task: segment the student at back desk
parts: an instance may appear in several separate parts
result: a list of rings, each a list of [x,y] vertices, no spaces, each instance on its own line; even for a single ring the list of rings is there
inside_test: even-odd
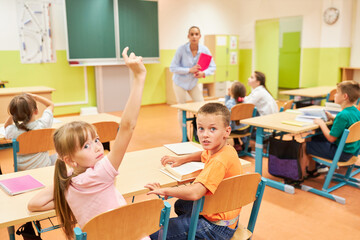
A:
[[[8,109],[10,115],[4,125],[5,131],[5,137],[8,139],[15,139],[21,134],[31,130],[47,128],[51,128],[53,121],[53,115],[54,105],[52,101],[44,97],[35,94],[28,93],[16,96],[11,100]],[[18,162],[18,170],[20,171],[53,165],[55,159],[51,160],[47,151],[34,154],[20,155],[17,156]],[[37,101],[42,104],[46,106],[41,118],[36,120],[36,115],[38,114]]]
[[[170,219],[168,228],[167,239],[187,240],[187,234],[189,230],[193,201],[197,200],[206,195],[214,193],[223,179],[238,175],[243,172],[236,150],[231,146],[225,143],[231,131],[229,124],[230,120],[230,113],[226,107],[219,103],[209,103],[201,107],[197,114],[197,126],[199,139],[205,151],[179,157],[164,156],[161,160],[163,165],[172,163],[172,166],[178,166],[190,161],[201,161],[205,163],[205,167],[195,180],[193,184],[181,187],[165,188],[160,188],[159,183],[150,183],[145,186],[152,190],[147,194],[158,194],[167,197],[172,196],[180,199],[175,202],[175,211],[179,217]],[[233,211],[210,215],[203,215],[199,220],[196,233],[196,237],[202,239],[230,239],[236,230],[240,209]],[[150,236],[153,239],[158,239],[158,231]]]
[[[226,95],[225,96],[225,105],[229,110],[231,113],[231,108],[235,106],[237,104],[243,103],[244,102],[244,98],[246,95],[246,90],[245,85],[239,82],[234,82],[228,90],[228,94]],[[235,132],[242,133],[247,130],[249,126],[245,124],[236,124],[236,121],[231,121],[230,124],[232,133],[233,132]],[[242,150],[242,146],[244,146],[245,141],[249,141],[247,137],[245,137],[241,139],[242,141],[242,145],[240,145],[240,142],[238,138],[234,138],[234,147],[237,151],[241,151]]]
[[[313,137],[310,142],[305,142],[302,148],[303,156],[301,165],[303,173],[307,173],[309,177],[315,177],[319,176],[316,169],[315,162],[309,155],[311,154],[328,159],[333,159],[340,140],[344,130],[349,128],[353,124],[360,121],[360,112],[354,105],[360,96],[360,86],[356,81],[350,80],[352,81],[344,81],[337,84],[337,91],[334,98],[335,103],[341,105],[342,111],[334,118],[330,113],[326,112],[329,119],[334,121],[330,131],[323,119],[315,119],[314,123],[318,124],[323,134]],[[344,149],[339,161],[344,162],[348,161],[353,155],[355,155],[360,146],[360,141],[352,143],[345,143]]]

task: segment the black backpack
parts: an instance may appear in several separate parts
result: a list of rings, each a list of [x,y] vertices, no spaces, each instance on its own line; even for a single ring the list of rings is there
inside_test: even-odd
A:
[[[17,235],[21,235],[22,236],[24,240],[42,240],[39,232],[39,235],[36,235],[33,227],[32,222],[27,222],[19,227],[16,232]],[[35,223],[39,230],[41,230],[41,227],[39,221],[36,221]]]

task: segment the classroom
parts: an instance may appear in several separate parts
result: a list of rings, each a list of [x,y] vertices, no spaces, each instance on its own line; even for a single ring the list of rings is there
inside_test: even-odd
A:
[[[151,16],[159,34],[147,38],[147,32],[142,33],[136,32],[129,41],[133,40],[137,50],[145,45],[145,52],[155,52],[144,58],[147,73],[142,97],[139,117],[133,137],[127,149],[127,153],[160,147],[165,144],[178,143],[184,140],[184,135],[179,126],[177,109],[170,106],[177,103],[174,95],[169,67],[178,47],[188,42],[187,34],[190,26],[198,26],[201,30],[200,44],[206,44],[216,60],[215,47],[208,46],[214,39],[236,39],[232,51],[236,59],[232,67],[227,63],[229,56],[225,56],[223,63],[218,60],[215,74],[199,80],[199,86],[206,100],[223,98],[232,82],[237,81],[245,84],[247,95],[252,91],[247,81],[254,70],[260,70],[266,74],[266,87],[274,98],[286,102],[290,96],[279,93],[288,90],[333,86],[344,80],[355,80],[360,83],[360,0],[229,0],[225,1],[209,0],[155,0],[147,3],[152,6],[151,10],[143,9],[144,13],[156,13]],[[68,47],[70,36],[66,29],[75,25],[68,25],[65,4],[71,0],[44,0],[26,1],[0,0],[0,27],[2,34],[0,41],[0,82],[4,81],[5,89],[43,86],[49,88],[54,107],[54,118],[60,118],[76,116],[85,111],[96,111],[110,115],[116,119],[121,117],[133,83],[129,72],[123,62],[119,63],[124,33],[120,32],[120,46],[116,46],[116,56],[109,60],[101,57],[69,58]],[[360,209],[357,205],[360,193],[355,187],[347,186],[337,190],[336,194],[346,199],[346,204],[340,204],[320,196],[296,189],[294,195],[266,186],[252,239],[268,240],[275,239],[360,239]],[[44,39],[35,37],[22,28],[34,23],[24,8],[30,2],[43,3],[48,23]],[[13,149],[0,149],[0,163],[3,175],[12,172]],[[58,228],[42,234],[42,239],[65,239]],[[120,28],[131,28],[131,16],[136,13],[125,12],[130,20],[120,17]],[[334,7],[339,14],[334,23],[329,22],[326,11]],[[252,165],[244,169],[245,172],[256,172],[255,157],[243,156]],[[264,157],[263,177],[281,181],[267,172],[267,162]],[[0,227],[0,239],[8,239],[7,227]],[[246,222],[251,209],[244,207],[244,214],[239,217]],[[323,181],[313,178],[310,182],[315,186],[321,188]],[[0,118],[8,110],[1,100]],[[148,197],[142,191],[136,202]],[[117,0],[116,6],[123,4],[126,0]],[[128,203],[132,200],[130,195],[124,197]],[[113,1],[108,0],[106,6],[112,6]],[[90,4],[98,4],[97,0],[90,0]],[[22,224],[14,224],[16,229]],[[16,239],[23,238],[16,235]]]

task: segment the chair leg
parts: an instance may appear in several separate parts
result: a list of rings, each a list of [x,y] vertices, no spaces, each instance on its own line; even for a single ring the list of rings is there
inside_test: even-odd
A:
[[[328,192],[316,189],[306,185],[301,185],[301,190],[314,193],[318,195],[322,196],[335,201],[342,204],[345,204],[345,198],[340,197],[333,194],[328,193]]]

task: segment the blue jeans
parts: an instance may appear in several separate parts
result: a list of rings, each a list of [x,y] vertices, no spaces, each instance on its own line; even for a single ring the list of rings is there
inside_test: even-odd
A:
[[[328,159],[332,159],[335,155],[338,146],[334,143],[330,143],[325,137],[324,135],[317,135],[313,137],[312,138],[310,142],[306,142],[306,152],[307,154],[311,154],[317,156]],[[339,162],[345,162],[349,160],[353,155],[349,153],[343,152],[342,152],[341,156],[340,154]]]
[[[187,240],[189,228],[190,224],[193,201],[187,201],[178,199],[175,203],[175,212],[179,217],[169,219],[169,224],[168,231],[166,239],[183,240]],[[196,234],[196,239],[203,239],[224,240],[231,239],[236,230],[225,226],[220,226],[213,224],[204,218],[205,217],[200,216],[198,222]],[[151,239],[158,240],[159,231],[149,236]]]

